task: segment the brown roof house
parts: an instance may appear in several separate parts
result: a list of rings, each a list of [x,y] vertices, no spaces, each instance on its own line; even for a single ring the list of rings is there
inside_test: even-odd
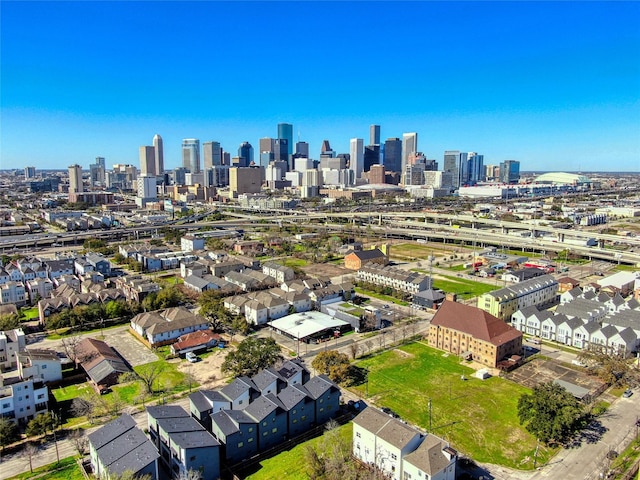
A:
[[[389,250],[388,245],[382,245],[381,248],[374,248],[366,250],[354,251],[347,254],[344,259],[345,261],[345,267],[352,270],[357,270],[370,263],[376,263],[384,266],[389,263]]]
[[[437,348],[466,358],[470,358],[479,363],[495,368],[501,360],[513,356],[518,356],[522,354],[522,333],[491,314],[478,308],[446,300],[438,310],[430,324],[429,333],[429,344]]]
[[[98,393],[104,393],[108,391],[111,386],[117,384],[120,375],[130,371],[122,358],[108,345],[102,341],[90,338],[87,338],[78,343],[76,352],[77,356],[77,361],[82,367],[90,379],[91,383]]]

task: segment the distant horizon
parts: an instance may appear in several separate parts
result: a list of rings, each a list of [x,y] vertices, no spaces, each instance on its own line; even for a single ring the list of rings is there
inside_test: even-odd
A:
[[[293,137],[309,143],[311,158],[318,158],[322,141],[327,138],[335,152],[348,153],[350,138],[362,138],[369,145],[369,125],[381,125],[380,141],[417,131],[419,151],[441,163],[445,149],[482,153],[486,165],[517,159],[525,171],[555,171],[558,164],[568,171],[602,171],[603,165],[619,171],[640,172],[640,2],[555,2],[275,1],[156,1],[26,2],[7,0],[0,2],[1,80],[0,124],[0,169],[46,166],[61,169],[76,163],[86,168],[100,155],[109,164],[139,164],[138,147],[151,144],[155,133],[163,137],[166,169],[181,166],[181,142],[184,137],[217,142],[234,157],[243,140],[252,143],[257,159],[259,138],[277,136],[277,123],[293,123]]]

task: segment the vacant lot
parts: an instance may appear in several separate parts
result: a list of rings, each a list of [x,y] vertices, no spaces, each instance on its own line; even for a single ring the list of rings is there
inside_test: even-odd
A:
[[[434,282],[434,288],[442,290],[448,293],[456,293],[460,298],[465,299],[476,297],[485,293],[498,289],[499,287],[489,284],[452,276],[440,275],[437,274],[433,276]]]
[[[340,266],[328,263],[319,263],[317,264],[310,264],[301,268],[304,272],[313,277],[325,276],[328,277],[334,277],[344,275],[354,274],[355,272]]]
[[[408,243],[401,243],[397,244],[393,244],[390,249],[390,257],[404,260],[423,259],[427,259],[431,256],[438,256],[449,255],[455,252],[460,252],[464,249],[461,246],[457,245],[446,246],[442,244],[430,244]]]
[[[538,358],[534,358],[529,362],[515,370],[507,374],[508,378],[513,381],[525,386],[531,388],[541,383],[552,381],[558,379],[580,386],[589,390],[592,394],[601,389],[605,385],[602,381],[595,377],[589,375],[579,369],[569,367],[562,364],[557,361]]]
[[[431,429],[433,433],[450,441],[453,447],[481,462],[487,462],[522,469],[532,469],[533,457],[537,440],[519,425],[517,414],[517,403],[520,396],[530,390],[507,380],[495,377],[483,381],[472,377],[473,370],[460,363],[456,356],[449,355],[420,343],[413,343],[362,361],[358,365],[369,370],[368,392],[370,400],[381,406],[386,406],[394,410],[404,419],[426,430]],[[544,463],[554,451],[541,447],[537,462]],[[356,387],[361,395],[366,395],[367,384]]]

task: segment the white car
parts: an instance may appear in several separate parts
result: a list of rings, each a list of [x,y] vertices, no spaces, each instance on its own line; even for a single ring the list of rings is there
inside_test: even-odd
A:
[[[185,356],[186,360],[192,363],[194,363],[198,361],[198,358],[196,354],[192,352],[188,352]]]

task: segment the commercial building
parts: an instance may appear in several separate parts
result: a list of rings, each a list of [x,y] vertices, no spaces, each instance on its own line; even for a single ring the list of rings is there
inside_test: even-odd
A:
[[[520,162],[515,160],[507,160],[500,163],[499,171],[501,183],[510,184],[518,183],[520,176]]]
[[[261,191],[262,183],[264,179],[264,169],[260,167],[235,167],[229,169],[229,182],[230,196],[233,198],[237,198],[239,194],[252,193],[258,193]]]
[[[362,174],[364,170],[364,160],[363,139],[355,138],[350,139],[350,168],[354,173],[354,178],[356,179],[361,178]]]
[[[404,133],[402,139],[402,154],[401,167],[400,171],[404,171],[406,167],[409,163],[409,158],[414,155],[418,152],[417,144],[418,140],[418,134],[414,132],[412,133]]]
[[[397,172],[402,172],[402,141],[398,138],[389,138],[385,141],[384,148],[384,159],[383,163],[386,171]]]
[[[182,143],[182,167],[189,171],[191,173],[200,173],[201,169],[200,162],[200,145],[198,139],[184,139]]]
[[[69,193],[80,193],[84,192],[84,188],[82,178],[82,166],[75,164],[68,167],[69,181]]]
[[[157,175],[156,168],[156,157],[155,150],[153,146],[139,146],[140,172],[142,176],[153,176],[155,180],[155,177]]]
[[[162,138],[159,134],[155,134],[153,138],[153,143],[155,162],[154,161],[155,175],[160,177],[164,172],[164,159],[163,142]]]

